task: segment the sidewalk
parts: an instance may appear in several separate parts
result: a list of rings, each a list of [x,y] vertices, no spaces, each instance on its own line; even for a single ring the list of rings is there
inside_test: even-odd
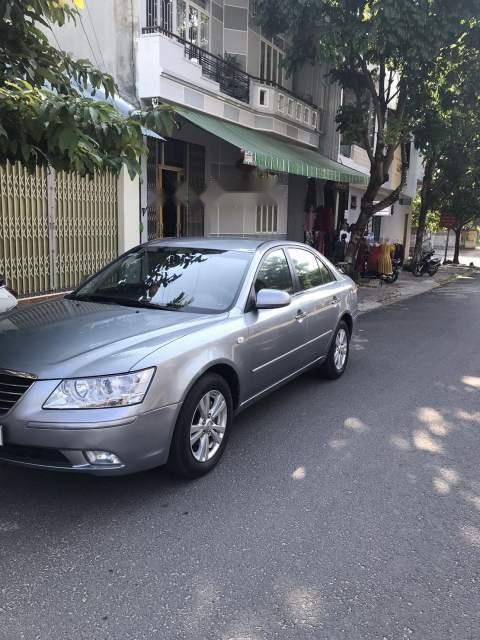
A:
[[[447,265],[441,267],[438,273],[433,277],[425,275],[421,278],[416,278],[409,272],[401,271],[398,281],[394,284],[385,284],[378,280],[373,280],[366,284],[361,284],[358,291],[359,307],[360,315],[369,312],[388,304],[392,304],[424,293],[462,277],[466,277],[480,272],[480,268],[473,268],[463,265]]]

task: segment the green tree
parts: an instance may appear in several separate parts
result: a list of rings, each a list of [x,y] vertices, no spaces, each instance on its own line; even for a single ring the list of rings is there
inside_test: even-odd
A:
[[[413,261],[417,262],[421,258],[424,234],[434,202],[446,197],[444,190],[445,185],[453,194],[454,186],[451,181],[452,175],[463,179],[465,175],[471,175],[472,153],[476,152],[480,125],[478,85],[480,81],[480,60],[479,56],[480,30],[478,25],[470,25],[470,29],[463,34],[456,45],[444,50],[431,67],[430,74],[424,86],[423,95],[419,95],[416,107],[417,120],[414,127],[415,140],[424,157],[425,173],[421,191],[415,247]],[[461,229],[457,235],[457,250],[460,236]],[[455,165],[449,160],[453,153]],[[458,187],[462,188],[461,180]]]
[[[94,68],[88,60],[77,60],[50,45],[46,34],[52,23],[61,26],[68,20],[75,20],[83,5],[83,0],[0,0],[0,163],[19,160],[31,167],[37,163],[50,165],[57,170],[76,170],[82,173],[92,172],[97,167],[110,168],[118,172],[124,164],[132,177],[140,171],[140,157],[146,150],[143,143],[141,125],[168,133],[173,126],[172,109],[161,107],[148,111],[134,111],[127,117],[121,116],[111,104],[85,96],[85,91],[92,93],[101,88],[107,97],[114,95],[116,89],[113,77]]]
[[[458,264],[460,248],[461,234],[465,227],[474,226],[480,222],[480,133],[470,131],[470,138],[467,138],[467,131],[458,131],[459,135],[456,140],[451,139],[449,146],[444,148],[444,153],[438,163],[436,179],[438,184],[434,185],[432,201],[434,207],[438,208],[441,212],[453,216],[457,222],[454,227],[455,237],[455,247],[453,263]]]
[[[426,217],[425,224],[425,229],[433,233],[437,233],[440,229],[440,212],[435,210],[429,210]],[[420,212],[422,200],[421,195],[421,191],[419,191],[413,201],[412,206],[412,227],[418,227],[419,223]]]
[[[346,259],[353,268],[359,244],[367,224],[375,213],[393,204],[398,198],[405,184],[407,173],[406,148],[417,117],[415,110],[419,99],[425,92],[425,84],[430,76],[432,65],[444,51],[456,46],[467,31],[471,28],[480,12],[480,0],[344,0],[258,0],[258,13],[261,24],[270,33],[285,34],[288,44],[287,64],[291,71],[305,62],[323,61],[331,65],[330,80],[339,83],[350,100],[341,107],[337,115],[338,129],[346,143],[353,142],[363,144],[370,161],[370,179],[362,202],[359,218],[354,228]],[[376,205],[379,189],[387,182],[395,153],[400,146],[402,153],[402,176],[400,186]]]

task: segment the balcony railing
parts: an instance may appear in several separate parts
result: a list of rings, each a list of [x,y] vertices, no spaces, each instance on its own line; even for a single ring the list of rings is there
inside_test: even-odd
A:
[[[252,81],[261,84],[274,88],[297,101],[301,101],[311,109],[318,111],[318,106],[310,101],[300,97],[291,91],[273,81],[252,76],[234,64],[199,47],[165,28],[161,25],[169,23],[159,21],[161,24],[150,24],[142,29],[142,34],[149,34],[158,33],[175,40],[184,46],[186,58],[196,62],[201,66],[203,75],[219,84],[221,92],[245,103],[250,104],[250,87]],[[151,15],[147,24],[153,20]]]
[[[219,84],[221,92],[243,102],[250,103],[250,78],[248,74],[234,64],[226,61],[171,32],[166,30],[160,26],[154,25],[142,29],[142,34],[160,33],[175,40],[183,45],[185,49],[185,55],[189,60],[197,62],[201,66],[203,75],[209,79]]]

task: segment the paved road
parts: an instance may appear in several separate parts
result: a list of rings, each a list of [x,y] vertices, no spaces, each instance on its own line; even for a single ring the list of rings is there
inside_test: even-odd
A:
[[[97,479],[23,471],[5,467],[0,469],[0,639],[81,640],[269,640],[273,638],[331,640],[477,640],[480,636],[480,279],[463,281],[364,317],[356,339],[349,373],[338,383],[319,382],[313,374],[306,375],[240,417],[224,462],[212,475],[189,485],[158,471],[123,479]]]

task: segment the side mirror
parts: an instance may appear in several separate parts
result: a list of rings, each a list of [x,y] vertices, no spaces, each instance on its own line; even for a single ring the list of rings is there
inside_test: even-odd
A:
[[[262,289],[257,293],[256,300],[256,309],[274,309],[286,307],[291,304],[291,296],[287,292],[279,290],[269,289]]]

